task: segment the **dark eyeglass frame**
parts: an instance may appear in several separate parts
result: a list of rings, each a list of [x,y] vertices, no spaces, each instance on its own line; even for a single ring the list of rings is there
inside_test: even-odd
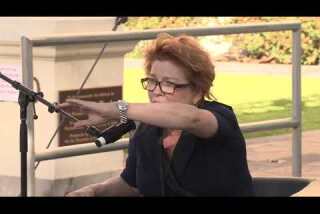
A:
[[[185,88],[190,86],[192,84],[188,83],[184,84],[179,84],[168,81],[158,81],[155,79],[148,77],[141,79],[141,82],[143,89],[153,92],[156,88],[158,85],[159,87],[161,92],[165,94],[174,94],[175,92],[176,88]],[[173,85],[173,90],[174,91],[170,92],[163,91],[161,84],[165,82]],[[147,83],[148,79],[149,80],[151,80],[155,82],[155,87],[154,85],[153,89],[149,89],[147,88],[147,84],[145,86],[145,82]]]

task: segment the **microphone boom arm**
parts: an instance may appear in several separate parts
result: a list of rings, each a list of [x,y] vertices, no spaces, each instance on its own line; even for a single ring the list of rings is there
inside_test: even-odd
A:
[[[42,97],[44,96],[42,92],[38,92],[38,93],[30,89],[18,82],[11,79],[4,75],[0,72],[0,78],[6,81],[7,82],[14,88],[27,96],[30,102],[34,102],[38,101],[47,106],[48,106],[48,111],[51,113],[55,112],[60,113],[66,117],[73,120],[74,121],[80,121],[80,120],[67,112],[58,107],[56,103],[51,103]],[[98,137],[102,134],[100,132],[96,127],[92,126],[86,126],[87,130],[85,131],[92,136],[97,137]]]

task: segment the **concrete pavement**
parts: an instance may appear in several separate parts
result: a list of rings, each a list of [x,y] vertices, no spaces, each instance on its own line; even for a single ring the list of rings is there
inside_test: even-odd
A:
[[[247,145],[247,157],[249,166],[252,176],[265,176],[269,177],[280,176],[292,176],[292,154],[291,150],[292,146],[292,139],[291,134],[286,134],[288,135],[283,135],[267,137],[263,137],[251,139],[246,139]],[[320,179],[320,130],[315,130],[313,131],[309,131],[303,132],[302,137],[302,177],[309,177],[316,178]]]

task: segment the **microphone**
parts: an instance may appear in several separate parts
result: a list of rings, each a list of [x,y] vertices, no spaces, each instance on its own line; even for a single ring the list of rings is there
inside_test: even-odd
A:
[[[122,24],[127,22],[128,21],[128,17],[124,17],[120,16],[118,17],[116,17],[116,23],[118,24]]]
[[[110,127],[103,131],[100,135],[95,141],[96,145],[99,147],[100,147],[105,144],[109,144],[114,142],[121,138],[122,136],[123,135],[130,131],[135,129],[136,127],[134,121],[130,120],[127,121],[129,122],[122,124],[124,123],[119,123],[115,125]]]
[[[112,31],[116,31],[119,25],[122,24],[126,23],[128,21],[128,17],[116,17],[115,23],[113,28]]]

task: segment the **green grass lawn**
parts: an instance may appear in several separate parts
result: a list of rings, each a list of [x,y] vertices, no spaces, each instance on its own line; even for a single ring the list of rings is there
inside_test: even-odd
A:
[[[232,106],[237,115],[239,122],[242,123],[252,122],[290,117],[292,110],[291,99],[291,76],[283,75],[257,74],[245,74],[227,73],[223,72],[217,74],[212,92],[218,101]],[[302,102],[303,110],[302,114],[303,122],[302,121],[303,130],[320,129],[320,77],[302,77]],[[130,102],[148,102],[147,93],[141,87],[140,80],[144,75],[143,70],[133,69],[127,69],[124,74],[124,99]],[[284,133],[288,133],[290,129],[277,130],[261,132],[246,134],[246,137],[250,137],[263,136]]]

